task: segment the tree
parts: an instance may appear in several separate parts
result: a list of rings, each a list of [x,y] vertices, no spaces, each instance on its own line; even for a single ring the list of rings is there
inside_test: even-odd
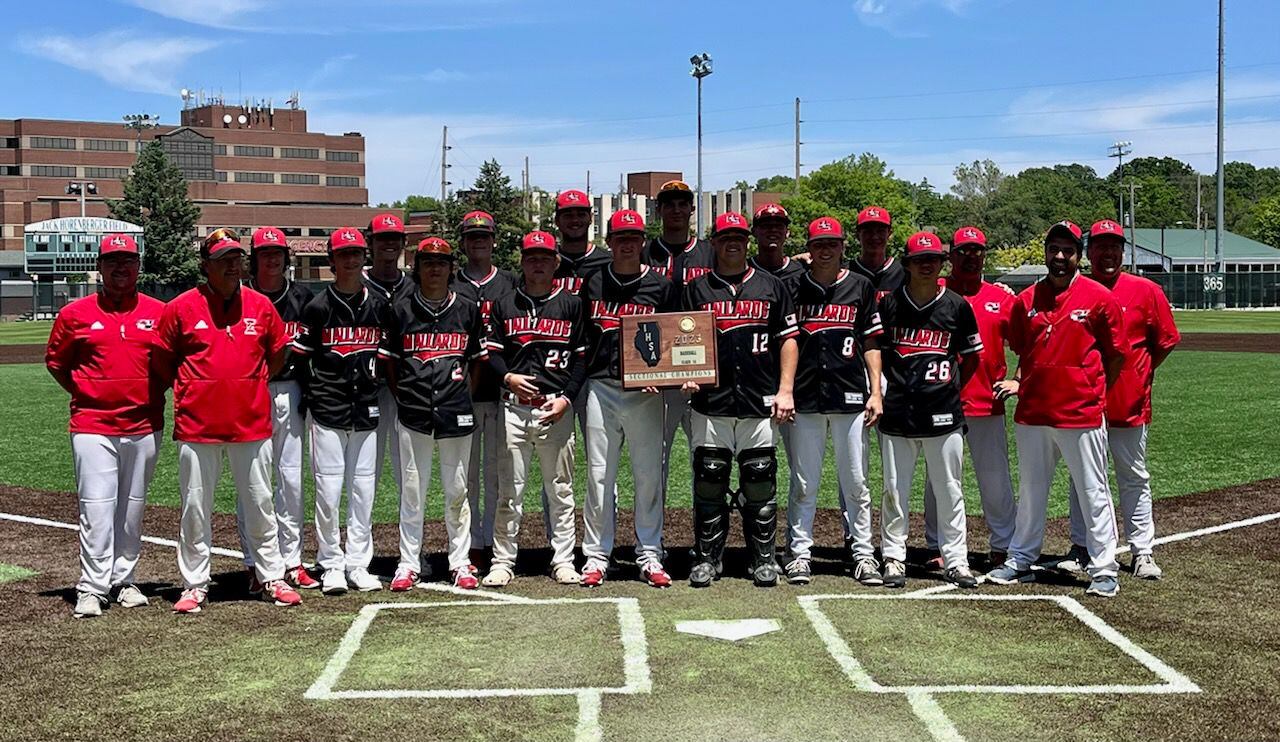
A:
[[[411,194],[402,199],[394,201],[389,205],[384,202],[378,204],[378,208],[385,208],[401,210],[407,213],[440,213],[442,205],[438,198],[425,195]]]
[[[1044,261],[1044,240],[1043,235],[1038,235],[1025,244],[998,248],[989,252],[984,269],[989,272],[1001,270],[1011,270],[1026,265],[1042,265]]]
[[[795,193],[795,180],[792,176],[778,175],[774,175],[766,178],[758,179],[754,187],[755,191],[770,193]]]
[[[912,199],[912,184],[896,179],[883,160],[869,153],[851,155],[818,168],[801,180],[800,195],[825,206],[825,214],[839,219],[851,232],[858,210],[873,204],[887,209],[893,216],[893,241],[902,244],[919,225],[918,210]]]
[[[1280,194],[1259,201],[1252,210],[1252,225],[1251,236],[1260,242],[1275,247],[1280,247]]]
[[[1113,216],[1117,207],[1103,182],[1092,168],[1078,164],[1027,169],[1004,180],[992,200],[985,230],[990,244],[997,248],[1024,245],[1043,233],[1055,222],[1066,218],[1086,226],[1099,219]]]
[[[140,225],[144,228],[144,250],[140,280],[146,284],[163,284],[185,289],[193,286],[199,281],[199,256],[193,245],[195,230],[201,211],[188,197],[187,183],[182,173],[168,158],[160,142],[154,141],[145,146],[139,154],[132,171],[123,181],[123,199],[107,203],[113,218]]]
[[[995,163],[989,159],[959,165],[952,171],[956,182],[951,188],[951,192],[960,202],[957,213],[958,221],[981,227],[987,222],[989,209],[992,201],[1006,177]]]
[[[524,234],[533,229],[533,224],[523,216],[520,191],[513,187],[509,176],[504,174],[499,163],[491,159],[484,162],[480,167],[478,175],[470,190],[451,198],[452,205],[446,204],[446,229],[458,224],[463,214],[472,210],[483,210],[492,215],[497,223],[497,238],[493,262],[504,268],[519,269],[519,243]]]

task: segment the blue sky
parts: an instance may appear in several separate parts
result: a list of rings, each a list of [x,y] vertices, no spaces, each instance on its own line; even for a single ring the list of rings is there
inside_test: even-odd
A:
[[[678,169],[693,179],[695,89],[687,58],[700,50],[712,55],[715,67],[704,88],[704,183],[709,189],[792,170],[793,98],[801,97],[805,169],[853,152],[875,151],[901,176],[948,187],[955,164],[989,156],[1009,172],[1047,163],[1077,161],[1108,171],[1107,147],[1116,140],[1131,140],[1134,155],[1178,155],[1206,173],[1213,169],[1217,4],[1211,0],[857,0],[850,2],[622,3],[495,0],[88,0],[43,4],[24,2],[7,9],[6,73],[0,81],[0,116],[116,120],[125,113],[149,112],[176,123],[181,87],[282,102],[297,88],[315,131],[362,131],[368,139],[368,185],[374,202],[414,192],[438,194],[441,125],[449,125],[454,187],[473,181],[479,162],[496,156],[517,182],[524,155],[530,157],[533,182],[551,190],[583,186],[590,169],[593,191],[611,189],[628,170]],[[1269,0],[1227,0],[1227,158],[1280,165],[1280,4]]]

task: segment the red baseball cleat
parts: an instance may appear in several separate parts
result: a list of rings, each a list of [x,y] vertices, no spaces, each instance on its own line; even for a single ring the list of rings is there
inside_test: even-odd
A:
[[[590,588],[597,587],[605,581],[607,565],[601,561],[589,560],[584,566],[580,579],[580,584],[585,587]]]
[[[287,570],[285,576],[286,581],[296,589],[316,589],[320,587],[320,582],[313,578],[304,566],[299,565]]]
[[[409,591],[419,583],[419,577],[418,573],[403,567],[397,570],[389,588],[393,592],[402,592]]]
[[[300,605],[302,601],[301,595],[283,579],[270,581],[264,584],[264,589],[262,595],[264,601],[273,601],[276,606],[285,607]]]
[[[651,561],[644,564],[641,569],[641,578],[649,585],[658,588],[665,588],[670,586],[672,581],[670,576],[663,568],[661,564]]]
[[[200,612],[207,598],[207,591],[199,588],[190,588],[183,591],[178,601],[174,604],[173,609],[174,613],[191,614]]]
[[[475,575],[475,568],[471,565],[467,565],[452,572],[452,582],[454,587],[466,590],[473,590],[478,588],[479,582]]]

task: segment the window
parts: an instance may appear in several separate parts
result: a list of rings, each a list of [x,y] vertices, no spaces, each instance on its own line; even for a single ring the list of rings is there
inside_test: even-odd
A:
[[[73,150],[77,148],[75,138],[31,136],[30,140],[32,148]]]
[[[281,183],[285,184],[308,185],[319,185],[321,177],[317,174],[305,174],[285,173],[281,175]]]
[[[227,172],[223,171],[217,171],[215,175],[218,182],[227,182],[228,178]]]
[[[281,147],[281,158],[304,159],[319,159],[319,150],[314,148],[304,148]]]
[[[76,168],[72,166],[40,165],[31,165],[31,176],[36,177],[76,177]]]
[[[85,177],[91,178],[112,179],[123,179],[129,175],[129,168],[121,167],[85,167]]]
[[[307,236],[314,237],[328,237],[333,230],[329,228],[308,227],[307,230]]]
[[[342,162],[360,162],[360,153],[357,151],[337,151],[329,150],[325,152],[327,161]]]
[[[5,149],[16,149],[20,147],[20,141],[18,137],[0,137],[0,148]]]
[[[127,152],[129,148],[129,142],[125,140],[91,139],[85,139],[83,148],[87,151],[100,151]]]
[[[274,157],[274,147],[267,146],[234,145],[234,154],[237,156],[254,157]]]
[[[326,185],[330,186],[345,187],[359,187],[360,181],[359,177],[349,176],[326,176]]]
[[[227,155],[227,148],[225,144],[215,144],[215,154],[221,156]]]
[[[0,166],[0,176],[21,176],[21,167],[14,165],[6,165],[4,166]]]
[[[274,177],[272,173],[266,172],[235,172],[235,183],[274,183]]]

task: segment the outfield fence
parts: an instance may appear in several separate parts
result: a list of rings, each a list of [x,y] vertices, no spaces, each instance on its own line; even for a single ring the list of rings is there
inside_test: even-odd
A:
[[[1190,273],[1152,273],[1144,275],[1160,285],[1175,308],[1184,309],[1203,309],[1216,307],[1220,302],[1228,308],[1280,307],[1280,271],[1264,272]]]

